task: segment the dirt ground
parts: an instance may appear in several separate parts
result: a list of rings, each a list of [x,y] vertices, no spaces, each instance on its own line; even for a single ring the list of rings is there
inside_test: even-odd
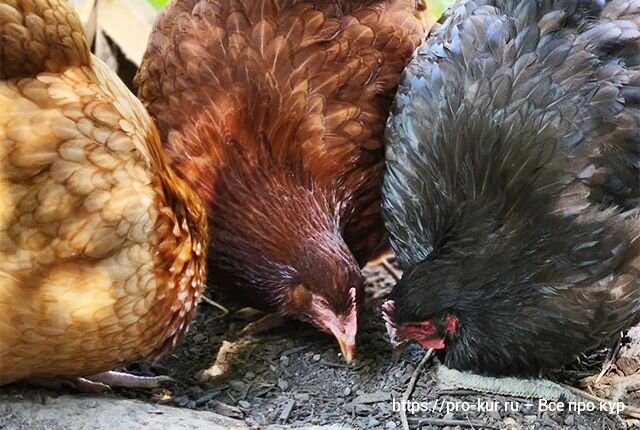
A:
[[[244,420],[249,425],[259,427],[275,424],[304,428],[313,425],[339,424],[360,429],[390,429],[401,428],[399,413],[393,410],[394,402],[400,400],[425,351],[414,345],[394,359],[379,312],[380,303],[394,281],[381,266],[365,269],[367,276],[367,303],[358,341],[358,359],[351,365],[343,364],[336,341],[306,324],[293,321],[282,327],[248,338],[238,338],[238,333],[247,323],[246,318],[232,314],[221,319],[218,308],[203,303],[187,337],[174,352],[155,365],[136,363],[128,368],[130,372],[146,375],[167,374],[176,379],[158,390],[118,390],[115,395],[192,409],[213,411],[230,417]],[[554,412],[540,410],[537,401],[459,391],[441,391],[435,382],[433,368],[430,363],[417,382],[411,400],[421,402],[423,410],[407,415],[412,428],[432,429],[484,428],[507,429],[613,429],[640,428],[639,422],[614,414],[570,411]],[[605,354],[601,350],[560,373],[555,378],[577,385],[580,378],[600,372]],[[214,363],[223,341],[229,341],[225,363],[231,364],[228,369],[217,369],[219,376],[211,377],[216,369],[209,369]],[[626,359],[623,366],[635,372],[640,364]],[[614,373],[622,372],[614,366]]]

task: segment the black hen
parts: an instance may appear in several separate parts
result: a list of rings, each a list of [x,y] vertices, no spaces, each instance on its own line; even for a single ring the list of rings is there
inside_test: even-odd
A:
[[[562,366],[587,349],[598,346],[637,321],[640,300],[640,0],[586,1],[566,0],[480,1],[457,2],[434,28],[427,42],[419,48],[403,77],[387,129],[387,170],[384,185],[383,214],[392,239],[392,246],[405,273],[383,308],[391,337],[415,340],[439,350],[441,359],[447,367],[491,375],[536,375],[540,370]]]

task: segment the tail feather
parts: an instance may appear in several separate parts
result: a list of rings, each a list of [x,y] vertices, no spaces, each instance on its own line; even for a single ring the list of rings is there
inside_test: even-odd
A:
[[[0,5],[0,79],[7,79],[32,76],[44,72],[60,72],[71,66],[89,65],[90,54],[81,23],[71,4],[66,0],[5,0]]]

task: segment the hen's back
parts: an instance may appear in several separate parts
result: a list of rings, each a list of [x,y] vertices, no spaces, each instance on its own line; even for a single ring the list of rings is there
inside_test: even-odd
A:
[[[240,147],[243,152],[268,153],[281,168],[300,163],[321,182],[339,171],[345,170],[345,160],[365,168],[377,164],[382,160],[381,137],[383,126],[400,70],[422,36],[422,27],[415,15],[420,6],[416,0],[305,1],[295,0],[189,0],[173,2],[162,14],[156,23],[137,81],[140,86],[139,95],[158,122],[161,134],[177,159],[197,166],[204,157],[209,165],[224,162],[223,148],[230,146]],[[196,135],[204,132],[209,138],[205,144]]]
[[[478,201],[477,217],[493,207],[482,202],[507,202],[498,210],[509,211],[519,202],[527,206],[527,211],[538,210],[575,215],[594,209],[612,207],[623,211],[639,207],[640,189],[640,2],[636,0],[615,0],[607,2],[584,0],[526,0],[521,2],[501,1],[456,2],[434,28],[426,43],[419,48],[401,83],[387,130],[389,174],[385,177],[385,216],[390,219],[402,263],[408,265],[425,258],[440,239],[444,224],[456,216],[455,204]],[[417,235],[409,236],[403,226],[418,222]],[[499,219],[504,213],[490,215]],[[413,199],[405,193],[421,196]]]

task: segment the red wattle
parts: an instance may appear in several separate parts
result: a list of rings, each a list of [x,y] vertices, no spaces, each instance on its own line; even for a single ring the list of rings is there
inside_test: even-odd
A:
[[[427,348],[436,349],[436,350],[445,348],[445,342],[444,338],[434,338],[430,339],[419,339],[418,341],[423,347]]]

